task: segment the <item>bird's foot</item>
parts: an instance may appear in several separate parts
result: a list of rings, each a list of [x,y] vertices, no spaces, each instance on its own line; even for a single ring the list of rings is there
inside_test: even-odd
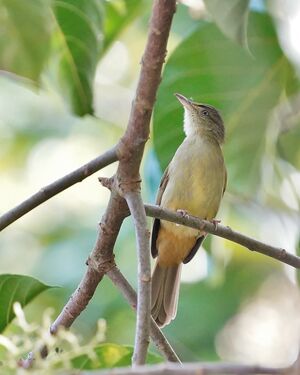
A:
[[[189,215],[187,211],[182,209],[178,209],[175,211],[181,215],[181,216],[185,218],[189,218]]]
[[[214,229],[217,230],[218,224],[221,223],[221,220],[215,219],[211,219],[213,220],[208,220],[214,225]]]

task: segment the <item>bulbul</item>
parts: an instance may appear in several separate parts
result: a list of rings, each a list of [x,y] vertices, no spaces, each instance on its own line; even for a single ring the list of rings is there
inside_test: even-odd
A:
[[[164,173],[157,194],[156,203],[162,207],[175,211],[179,211],[208,220],[213,220],[216,216],[226,185],[227,176],[221,146],[224,141],[225,131],[223,121],[218,111],[210,105],[193,102],[180,94],[174,94],[184,107],[184,131],[186,136]],[[155,219],[153,224],[151,244],[152,257],[157,258],[152,277],[152,315],[158,325],[162,327],[168,324],[175,318],[179,294],[180,278],[182,263],[187,263],[193,258],[207,234],[202,229],[198,230],[162,220]]]

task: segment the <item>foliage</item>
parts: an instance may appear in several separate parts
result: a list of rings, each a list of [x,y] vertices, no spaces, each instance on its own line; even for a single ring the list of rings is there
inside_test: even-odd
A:
[[[30,302],[37,296],[42,292],[50,288],[50,287],[29,276],[17,275],[2,274],[0,277],[0,298],[1,302],[0,319],[0,332],[2,332],[10,322],[11,322],[15,315],[13,311],[13,304],[18,301],[22,306],[26,306]]]
[[[205,15],[192,19],[193,10],[179,4],[171,34],[169,51],[153,117],[153,132],[142,169],[144,198],[153,202],[160,176],[182,139],[182,108],[172,94],[179,92],[198,101],[207,102],[219,108],[225,120],[227,135],[224,151],[229,175],[228,186],[219,215],[223,222],[242,232],[291,251],[299,247],[299,171],[300,165],[299,142],[299,91],[298,66],[293,65],[278,41],[281,36],[271,14],[249,12],[249,1],[234,0],[218,1],[205,1],[213,21]],[[146,34],[149,11],[147,2],[134,0],[70,0],[36,1],[0,0],[0,21],[4,31],[0,33],[0,68],[5,71],[0,77],[1,185],[1,212],[10,208],[43,185],[87,161],[118,141],[127,120]],[[57,314],[82,276],[84,264],[96,236],[95,226],[107,201],[108,194],[92,178],[54,199],[0,234],[1,271],[5,273],[0,278],[0,327],[18,350],[13,353],[5,348],[0,351],[1,361],[13,371],[16,359],[32,348],[32,342],[39,344],[49,325],[49,317],[43,331],[39,336],[37,325],[15,332],[11,307],[17,300],[25,307],[30,321],[39,321],[43,310],[51,305]],[[217,344],[220,333],[247,309],[248,304],[257,302],[271,275],[277,286],[284,281],[288,286],[288,295],[292,295],[291,272],[283,269],[275,262],[243,250],[238,246],[210,236],[194,262],[184,268],[184,279],[177,318],[165,331],[183,360],[215,359],[223,353]],[[87,345],[79,344],[70,331],[61,334],[68,343],[58,357],[55,351],[55,342],[47,336],[54,353],[49,358],[54,367],[97,368],[130,364],[135,316],[108,280],[104,279],[88,309],[77,320],[75,330],[84,334]],[[133,285],[136,278],[134,234],[129,218],[125,223],[116,245],[116,262]],[[246,346],[253,353],[262,332],[248,320],[242,329],[251,330],[251,340]],[[7,272],[29,274],[50,284],[64,286],[43,293],[27,306],[30,301],[48,286],[26,276],[7,276]],[[108,321],[107,342],[102,344],[95,326],[99,315]],[[281,345],[292,348],[293,344],[280,337],[280,353],[286,353]],[[278,310],[277,300],[271,296],[273,318]],[[268,358],[280,361],[282,357],[274,349]],[[281,332],[272,319],[274,330],[267,333]],[[102,173],[114,174],[114,166]],[[156,362],[159,358],[150,355],[149,361]],[[107,113],[115,115],[118,121],[113,121]],[[285,316],[292,317],[289,309]],[[236,359],[227,355],[226,360]]]
[[[69,0],[55,0],[53,4],[53,9],[57,24],[57,31],[53,34],[57,63],[57,77],[65,95],[69,98],[71,106],[78,115],[83,115],[87,113],[92,113],[92,87],[96,66],[101,49],[103,36],[102,31],[102,10],[98,1],[82,0],[71,1]]]
[[[141,1],[132,0],[128,3],[122,0],[110,2],[105,0],[104,4],[97,0],[78,0],[30,1],[25,7],[23,2],[2,0],[2,10],[0,14],[2,18],[1,22],[7,32],[1,34],[0,41],[1,51],[0,68],[39,81],[44,67],[48,61],[48,74],[50,81],[68,102],[72,110],[80,116],[93,112],[93,103],[92,92],[96,66],[101,54],[112,42],[129,22],[134,19],[142,5]],[[106,14],[104,25],[104,14]]]
[[[225,2],[220,0],[205,0],[205,4],[208,10],[211,14],[215,21],[218,27],[223,31],[225,35],[241,44],[243,46],[247,47],[247,21],[249,9],[249,4],[250,0],[230,0]]]
[[[1,69],[11,71],[34,80],[38,80],[44,66],[46,60],[49,55],[49,50],[52,24],[49,6],[49,1],[41,0],[25,2],[21,2],[17,0],[2,0],[0,3],[1,8],[0,17],[0,22],[5,32],[1,32],[0,37],[0,44],[1,50],[0,65]]]
[[[104,321],[99,320],[97,326],[97,331],[90,341],[83,343],[78,334],[73,333],[61,328],[55,338],[50,335],[48,325],[51,318],[48,311],[44,313],[43,322],[42,327],[35,324],[29,324],[20,305],[15,303],[14,308],[17,318],[14,327],[14,332],[9,334],[5,337],[0,335],[0,354],[1,372],[8,374],[15,374],[16,363],[30,351],[34,348],[35,352],[38,352],[39,345],[46,342],[49,352],[48,356],[46,361],[40,358],[36,354],[34,370],[30,371],[34,374],[52,374],[55,370],[66,369],[90,370],[129,366],[131,363],[131,358],[133,350],[132,346],[109,343],[101,343],[105,338],[105,334],[106,326]],[[162,358],[152,353],[148,353],[147,363],[152,364],[161,362]]]
[[[105,3],[105,14],[104,33],[105,37],[104,42],[104,49],[108,49],[109,47],[117,37],[124,27],[128,25],[134,18],[144,5],[146,6],[145,2],[140,0],[132,0],[130,1],[118,0],[113,2],[107,1]]]

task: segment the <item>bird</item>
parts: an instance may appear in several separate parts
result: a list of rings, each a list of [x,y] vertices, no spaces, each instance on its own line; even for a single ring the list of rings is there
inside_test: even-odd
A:
[[[191,215],[214,222],[227,184],[227,174],[221,146],[224,142],[225,134],[224,122],[218,110],[211,105],[194,102],[181,94],[174,94],[184,108],[184,117],[183,126],[185,134],[185,138],[177,150],[162,177],[156,199],[156,204],[167,209],[180,212],[184,215]],[[151,314],[158,326],[163,327],[170,323],[175,317],[177,312],[182,264],[188,263],[194,256],[207,234],[201,228],[197,229],[191,228],[156,218],[153,223],[151,239],[151,252],[156,261],[152,275]]]

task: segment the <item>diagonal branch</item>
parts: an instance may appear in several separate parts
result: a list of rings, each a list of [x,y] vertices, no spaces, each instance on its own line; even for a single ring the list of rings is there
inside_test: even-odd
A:
[[[203,230],[207,232],[235,242],[249,249],[249,250],[258,252],[283,262],[296,268],[300,268],[300,257],[294,255],[288,252],[284,249],[271,246],[233,230],[229,227],[218,224],[217,226],[209,221],[188,215],[182,216],[182,214],[165,209],[159,206],[149,205],[145,205],[145,208],[147,216],[158,218],[190,227]]]
[[[114,261],[113,250],[120,228],[124,219],[128,214],[128,208],[126,202],[118,195],[112,192],[107,209],[99,225],[99,230],[97,239],[93,250],[87,261],[88,268],[81,282],[51,327],[51,333],[55,334],[59,326],[70,327],[78,316],[84,310],[91,299],[99,283],[102,279],[104,275],[109,269],[115,265]]]
[[[79,182],[108,165],[118,160],[117,159],[117,155],[116,148],[114,147],[82,166],[59,179],[44,187],[21,203],[1,216],[0,217],[0,231],[2,230],[38,206],[59,193]]]
[[[164,356],[168,361],[173,362],[180,362],[180,360],[175,352],[165,337],[160,329],[151,317],[150,330],[150,335],[152,340],[158,349]],[[120,271],[117,267],[112,267],[107,273],[107,275],[111,280],[115,286],[119,289],[125,298],[135,310],[137,306],[137,296],[134,290]]]

